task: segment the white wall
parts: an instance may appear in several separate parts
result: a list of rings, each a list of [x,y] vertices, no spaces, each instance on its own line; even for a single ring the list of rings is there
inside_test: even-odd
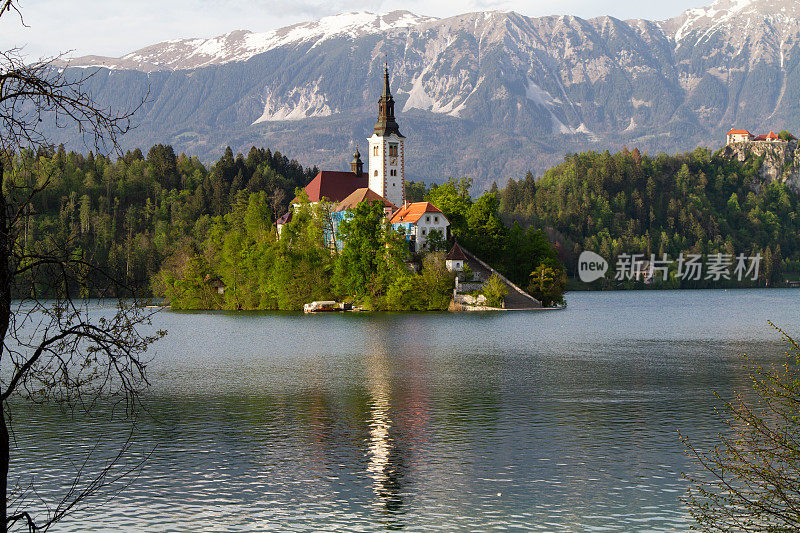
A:
[[[404,181],[404,139],[393,134],[386,137],[382,137],[374,134],[368,139],[369,145],[369,157],[368,162],[369,188],[376,192],[397,206],[402,206],[405,200]],[[389,143],[398,143],[398,157],[390,157],[388,153]],[[391,175],[392,170],[396,170],[396,175]],[[394,159],[395,164],[391,165]]]
[[[431,230],[437,230],[441,232],[443,238],[447,239],[447,229],[450,223],[442,213],[425,213],[417,222],[415,226],[416,250],[419,251],[423,249]]]

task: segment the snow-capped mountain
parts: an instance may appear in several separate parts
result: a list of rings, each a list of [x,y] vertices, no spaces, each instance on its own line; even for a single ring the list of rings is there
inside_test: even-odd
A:
[[[800,123],[800,3],[795,0],[718,0],[708,7],[689,10],[667,21],[627,20],[603,17],[587,20],[571,16],[529,18],[513,12],[478,12],[436,20],[400,11],[387,14],[347,13],[264,33],[240,31],[209,39],[187,39],[156,44],[119,58],[76,57],[71,66],[106,66],[90,79],[98,97],[106,103],[135,102],[149,90],[148,102],[139,115],[141,126],[125,140],[133,146],[168,141],[180,149],[213,160],[227,144],[244,151],[252,144],[276,147],[308,165],[344,169],[353,143],[363,142],[373,125],[384,60],[389,62],[400,124],[408,138],[408,174],[414,179],[439,180],[468,174],[484,185],[540,169],[561,159],[564,152],[637,146],[644,150],[687,150],[701,144],[718,147],[732,124],[758,131],[798,130]]]
[[[146,71],[165,69],[192,69],[206,66],[246,60],[254,56],[282,46],[319,46],[327,40],[340,37],[355,39],[369,35],[385,33],[398,28],[406,28],[436,19],[416,15],[407,11],[396,11],[383,15],[361,11],[334,15],[311,22],[301,23],[271,31],[256,33],[244,29],[211,38],[178,39],[152,45],[117,58],[86,56],[74,59],[70,64],[85,66],[105,66],[111,68],[128,68]]]

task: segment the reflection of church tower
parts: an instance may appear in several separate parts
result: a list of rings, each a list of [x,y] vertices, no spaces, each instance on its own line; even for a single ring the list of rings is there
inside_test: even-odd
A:
[[[393,203],[397,206],[402,206],[405,200],[404,161],[404,136],[399,132],[399,128],[394,115],[394,101],[390,91],[388,66],[384,72],[384,84],[383,91],[379,100],[379,113],[378,120],[374,127],[374,133],[369,139],[369,188]]]

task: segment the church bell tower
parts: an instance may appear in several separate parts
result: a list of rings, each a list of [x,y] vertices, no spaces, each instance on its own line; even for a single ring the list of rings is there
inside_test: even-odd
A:
[[[405,202],[404,157],[404,137],[400,132],[394,114],[394,101],[390,91],[388,69],[385,65],[383,90],[378,102],[378,119],[374,127],[374,134],[368,139],[369,145],[369,188],[399,207]]]

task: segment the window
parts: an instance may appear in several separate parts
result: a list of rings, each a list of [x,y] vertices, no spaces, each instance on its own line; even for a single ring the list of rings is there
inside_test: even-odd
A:
[[[375,170],[374,172],[374,176],[378,176],[378,170]]]
[[[391,157],[397,157],[398,155],[398,143],[389,143],[388,148],[390,158]]]
[[[374,156],[378,156],[378,146],[376,145],[374,145],[373,150],[373,154]]]
[[[426,216],[426,222],[430,222],[430,216]]]
[[[439,219],[438,220],[438,216],[435,216],[434,218],[434,222],[437,223],[438,223]]]
[[[397,174],[397,170],[395,169],[391,169],[390,172],[390,176],[396,176]]]
[[[424,229],[422,229],[422,234],[423,236],[426,235],[426,230]]]

